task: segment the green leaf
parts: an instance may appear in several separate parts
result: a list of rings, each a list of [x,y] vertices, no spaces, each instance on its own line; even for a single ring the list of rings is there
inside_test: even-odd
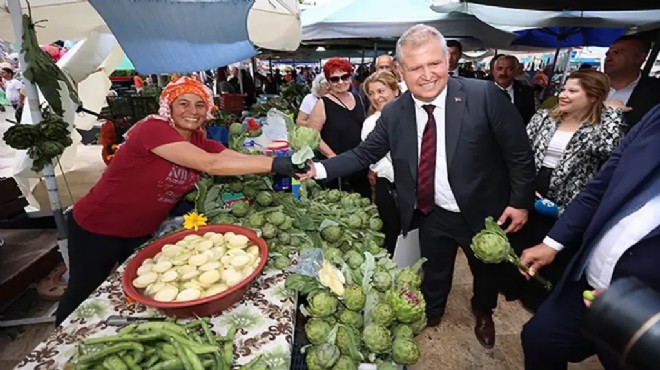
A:
[[[291,159],[293,164],[302,169],[306,163],[310,160],[314,158],[314,153],[311,148],[307,145],[306,145],[298,151],[294,153]]]
[[[304,295],[305,295],[316,289],[320,287],[318,280],[314,277],[297,274],[292,274],[287,277],[285,283],[285,287],[290,290],[296,291]]]

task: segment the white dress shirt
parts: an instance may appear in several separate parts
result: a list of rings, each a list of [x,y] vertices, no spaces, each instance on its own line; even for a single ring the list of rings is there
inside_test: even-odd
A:
[[[428,115],[422,106],[424,105],[431,104],[435,106],[433,113],[435,119],[437,136],[436,149],[436,168],[434,188],[435,192],[435,204],[447,210],[454,212],[461,212],[450,186],[448,178],[448,167],[446,159],[445,120],[445,111],[447,92],[446,87],[436,99],[431,102],[423,102],[413,97],[415,112],[417,132],[418,156],[418,162],[421,148],[423,132],[428,119]],[[315,162],[314,165],[316,173],[315,179],[324,179],[328,176],[325,168],[321,163]]]
[[[513,82],[508,88],[504,88],[499,85],[500,84],[495,83],[499,88],[507,92],[509,96],[512,103],[515,103],[514,91],[513,86]]]
[[[597,242],[588,263],[586,271],[587,282],[595,289],[605,289],[610,285],[614,269],[619,259],[627,250],[638,242],[660,225],[660,196],[656,196],[641,208],[621,220],[609,230],[605,232]],[[563,245],[546,236],[544,243],[559,251],[563,249]]]
[[[610,87],[610,88],[607,100],[619,100],[626,104],[627,104],[629,99],[639,82],[641,78],[641,72],[635,80],[625,87],[618,90],[616,90]]]
[[[404,82],[403,80],[398,83],[400,92],[402,94],[408,91],[407,85],[405,81]]]
[[[383,158],[375,164],[370,165],[370,169],[375,172],[378,177],[384,178],[388,180],[392,183],[394,183],[394,172],[390,153],[388,152],[384,158]],[[361,134],[361,139],[364,141],[368,135],[375,127],[379,118],[380,118],[381,112],[376,112],[365,119],[362,129]]]

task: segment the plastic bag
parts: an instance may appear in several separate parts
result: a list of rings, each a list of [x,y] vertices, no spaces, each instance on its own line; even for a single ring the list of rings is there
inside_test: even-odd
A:
[[[324,258],[323,250],[319,248],[312,248],[304,251],[300,253],[298,264],[291,270],[294,273],[306,276],[317,277],[319,271],[322,267]]]
[[[288,120],[292,120],[289,116],[282,112],[278,110],[273,108],[268,113],[266,119],[266,123],[263,127],[263,134],[270,142],[279,140],[288,141]]]
[[[163,236],[172,232],[177,231],[182,229],[183,222],[184,220],[182,216],[171,218],[166,220],[162,223],[157,231],[152,235],[154,239],[162,238]]]

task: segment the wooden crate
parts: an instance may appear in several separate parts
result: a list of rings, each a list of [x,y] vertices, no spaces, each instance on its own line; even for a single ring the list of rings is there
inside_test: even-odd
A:
[[[28,205],[27,201],[20,190],[17,184],[13,178],[0,178],[0,220],[8,220],[12,218],[25,213],[24,207]]]

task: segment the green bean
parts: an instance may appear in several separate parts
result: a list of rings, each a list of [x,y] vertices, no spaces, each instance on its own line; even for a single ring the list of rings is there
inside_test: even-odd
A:
[[[225,362],[225,364],[227,368],[231,368],[231,367],[233,360],[233,341],[228,341],[224,343],[224,351],[223,358]]]
[[[139,324],[136,329],[142,331],[149,331],[153,330],[157,331],[162,329],[174,332],[180,335],[186,335],[186,331],[185,328],[179,325],[172,322],[160,321],[162,322],[147,322]]]
[[[170,341],[172,345],[173,345],[177,352],[177,354],[182,363],[185,370],[194,370],[194,369],[188,358],[184,349],[184,346],[179,342],[172,338],[171,337]]]
[[[201,322],[201,326],[207,339],[211,345],[214,343],[214,338],[209,326],[207,322],[202,320],[200,320]],[[224,366],[223,367],[224,363],[222,356],[218,353],[213,353],[214,360],[213,370],[223,370]]]
[[[156,354],[152,355],[151,355],[145,363],[141,364],[143,368],[146,367],[148,367],[147,368],[155,365],[160,359],[158,355]]]
[[[138,366],[138,365],[130,355],[122,355],[121,358],[128,368],[130,370],[141,370],[140,366]]]
[[[138,325],[137,323],[132,323],[121,328],[118,332],[120,334],[128,334],[134,332]]]
[[[114,355],[107,357],[103,362],[103,366],[109,370],[129,370],[126,364],[116,355]]]
[[[138,335],[130,334],[110,336],[95,338],[91,338],[83,341],[84,344],[89,345],[99,344],[104,343],[123,342],[128,341],[137,342],[148,341],[158,339],[162,336],[160,333],[150,333],[148,334],[144,334]]]
[[[193,353],[191,349],[187,347],[183,347],[183,349],[191,365],[193,370],[204,370],[204,367],[200,359],[197,355]]]
[[[79,359],[79,363],[84,363],[95,362],[105,358],[107,356],[121,352],[127,350],[131,350],[135,352],[140,352],[144,351],[144,347],[141,344],[133,342],[127,342],[125,343],[120,343],[109,346],[103,350],[95,353],[82,356]]]
[[[183,365],[181,361],[177,358],[178,359],[174,359],[161,362],[153,366],[148,368],[148,370],[179,370],[181,369]]]

